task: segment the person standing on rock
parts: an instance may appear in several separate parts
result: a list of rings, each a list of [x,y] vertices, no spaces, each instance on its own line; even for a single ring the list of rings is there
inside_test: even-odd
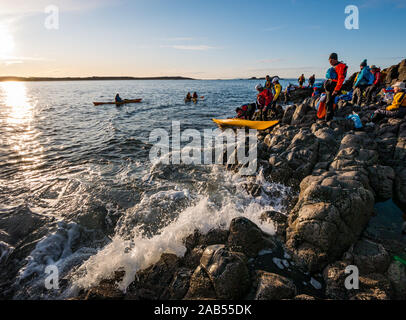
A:
[[[360,70],[361,70],[354,85],[354,89],[352,103],[354,105],[361,106],[363,95],[367,87],[368,87],[373,84],[374,80],[374,77],[368,65],[367,64],[367,60],[365,59],[360,65]]]
[[[340,92],[346,77],[348,68],[346,64],[338,61],[338,57],[337,53],[332,53],[329,58],[330,65],[332,66],[327,73],[327,80],[324,85],[324,87],[326,94],[326,112],[325,121],[331,121],[334,116],[334,110],[335,98],[338,96]]]
[[[368,105],[373,102],[374,99],[376,94],[381,90],[382,82],[382,77],[380,68],[378,68],[374,65],[372,66],[371,67],[371,72],[374,76],[374,80],[373,84],[369,86],[366,90],[366,105]]]
[[[313,88],[316,78],[315,80],[315,74],[314,74],[309,78],[308,83],[309,81],[309,88]]]
[[[299,83],[299,87],[302,88],[303,88],[303,84],[304,84],[306,79],[305,78],[304,74],[303,74],[299,77],[298,81]]]
[[[266,77],[266,79],[265,88],[271,90],[272,90],[272,86],[273,86],[272,84],[272,80],[268,74]]]

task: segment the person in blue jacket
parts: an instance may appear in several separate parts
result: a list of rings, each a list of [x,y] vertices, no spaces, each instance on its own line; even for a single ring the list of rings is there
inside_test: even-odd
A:
[[[373,83],[374,79],[374,77],[368,65],[367,66],[367,61],[366,59],[361,63],[360,67],[360,71],[361,70],[358,75],[356,81],[354,85],[354,89],[352,103],[354,105],[360,106],[362,101],[364,91]]]

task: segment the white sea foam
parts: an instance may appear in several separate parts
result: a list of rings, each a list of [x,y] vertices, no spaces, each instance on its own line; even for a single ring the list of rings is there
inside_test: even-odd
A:
[[[241,186],[247,179],[227,172],[214,165],[212,175],[217,176],[213,179],[219,182],[217,192],[211,195],[200,195],[193,205],[181,211],[176,219],[151,238],[143,237],[136,226],[134,239],[124,241],[122,237],[117,236],[104,248],[96,255],[91,257],[78,271],[73,278],[73,288],[89,288],[97,284],[103,279],[111,278],[117,270],[125,270],[125,278],[118,284],[120,289],[125,291],[129,284],[134,281],[136,272],[157,262],[163,253],[172,253],[182,257],[187,250],[183,244],[183,239],[198,229],[201,233],[206,233],[215,228],[227,229],[232,219],[242,216],[246,217],[258,225],[267,233],[276,234],[272,224],[263,224],[259,217],[264,210],[282,210],[282,204],[272,206],[262,198],[254,198],[246,193]],[[170,193],[174,198],[187,196],[183,191]],[[157,193],[151,199],[167,197],[167,193]],[[265,187],[283,188],[281,186],[263,182]],[[264,179],[260,174],[256,181]],[[237,192],[228,190],[237,187]],[[144,200],[148,205],[148,199]]]

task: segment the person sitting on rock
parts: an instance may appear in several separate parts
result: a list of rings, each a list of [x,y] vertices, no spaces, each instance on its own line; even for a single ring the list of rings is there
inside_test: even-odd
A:
[[[366,59],[361,63],[360,68],[361,70],[354,85],[354,90],[353,95],[352,104],[357,106],[361,106],[363,95],[366,88],[373,84],[374,80],[374,78],[367,63]]]
[[[374,99],[376,94],[381,90],[382,82],[382,77],[380,68],[378,68],[374,65],[372,66],[371,67],[371,72],[374,76],[374,80],[373,84],[369,86],[366,90],[366,105],[368,105],[373,102]]]
[[[303,74],[299,77],[298,81],[299,83],[299,87],[302,88],[303,88],[303,84],[304,84],[306,79],[305,78],[304,74]]]
[[[268,117],[267,115],[272,106],[273,100],[274,97],[270,89],[265,88],[260,84],[256,85],[256,90],[259,92],[257,96],[257,104],[258,108],[261,112],[261,120],[266,121]]]
[[[406,116],[406,86],[404,82],[398,82],[393,86],[395,94],[392,104],[385,109],[379,109],[375,111],[372,118],[372,122],[375,123],[381,120],[386,117],[397,118],[402,118]]]
[[[327,80],[324,84],[324,87],[326,95],[326,108],[325,121],[331,121],[334,117],[334,110],[335,100],[341,91],[344,82],[347,75],[348,68],[346,64],[338,61],[338,57],[337,53],[332,53],[329,58],[329,62],[332,67],[328,71],[326,76]]]

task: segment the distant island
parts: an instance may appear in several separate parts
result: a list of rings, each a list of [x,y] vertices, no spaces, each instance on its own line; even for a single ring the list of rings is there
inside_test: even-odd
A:
[[[196,80],[196,79],[184,77],[64,77],[60,78],[44,77],[24,77],[6,76],[4,77],[0,77],[0,82],[11,81],[39,82],[40,81],[93,81],[114,80]]]

